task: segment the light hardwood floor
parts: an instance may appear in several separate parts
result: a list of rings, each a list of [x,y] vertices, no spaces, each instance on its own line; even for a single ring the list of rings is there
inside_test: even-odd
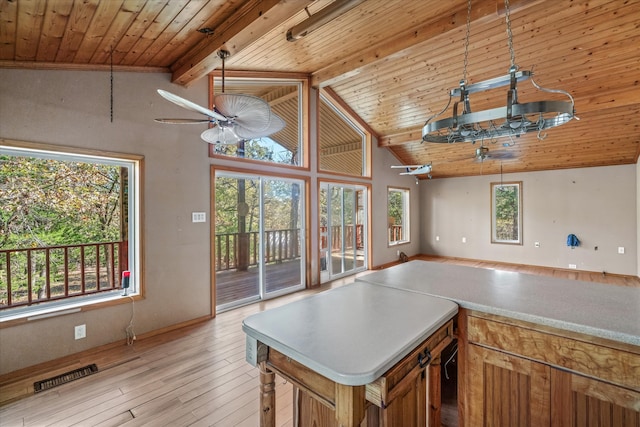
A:
[[[317,292],[352,282],[354,278],[346,278],[318,288],[247,306],[219,314],[215,319],[135,342],[132,346],[120,346],[101,351],[87,352],[63,360],[56,366],[34,367],[33,372],[0,384],[0,395],[5,403],[0,409],[0,426],[126,426],[157,425],[230,426],[258,426],[258,396],[259,372],[245,361],[245,336],[241,329],[241,321],[248,315],[296,300]],[[424,258],[433,260],[489,268],[497,268],[632,286],[638,286],[640,279],[598,274],[580,274],[576,272],[464,260]],[[99,372],[91,376],[33,395],[33,382],[50,377],[95,362],[99,368]],[[277,426],[292,426],[292,387],[279,378],[277,384]]]

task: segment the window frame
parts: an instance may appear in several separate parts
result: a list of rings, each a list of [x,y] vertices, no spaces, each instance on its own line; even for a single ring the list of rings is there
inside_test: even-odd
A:
[[[128,170],[128,243],[128,268],[131,273],[128,295],[124,297],[121,289],[99,293],[43,302],[29,306],[21,306],[0,311],[0,329],[28,321],[43,319],[54,316],[125,303],[144,298],[143,236],[144,225],[142,221],[143,215],[143,180],[144,156],[140,155],[120,153],[40,143],[11,140],[1,140],[0,145],[0,154],[16,155],[122,166],[126,166]]]
[[[333,91],[328,88],[322,88],[319,92],[318,96],[317,119],[317,136],[318,144],[317,167],[320,172],[349,177],[367,178],[371,178],[371,151],[372,131]],[[322,169],[321,164],[322,149],[321,145],[321,103],[324,103],[342,120],[356,132],[361,136],[361,174],[357,175],[328,169]]]
[[[523,190],[522,181],[512,181],[508,182],[490,182],[491,224],[491,244],[523,245]],[[517,204],[518,212],[517,216],[518,226],[518,239],[512,240],[504,240],[497,237],[496,199],[497,188],[498,189],[506,186],[517,188]]]
[[[411,212],[410,207],[411,203],[410,202],[411,190],[407,188],[392,186],[387,186],[387,215],[388,219],[387,236],[387,241],[388,247],[397,246],[403,244],[407,244],[411,242],[410,224]],[[394,192],[400,193],[402,198],[402,235],[400,239],[393,241],[391,239],[391,229],[394,224],[391,224],[389,220],[392,217],[389,215],[390,205],[390,194]]]
[[[299,164],[290,164],[258,159],[227,155],[217,152],[214,144],[208,144],[209,157],[237,162],[252,163],[297,170],[304,169],[309,169],[309,91],[310,84],[308,75],[296,73],[243,72],[239,71],[225,71],[225,84],[231,82],[248,82],[252,84],[294,84],[298,86],[298,120],[299,126],[298,133],[300,153],[298,159]],[[216,88],[215,81],[222,78],[222,73],[216,70],[209,75],[209,83],[208,87],[209,97],[209,108],[214,109],[214,99]]]

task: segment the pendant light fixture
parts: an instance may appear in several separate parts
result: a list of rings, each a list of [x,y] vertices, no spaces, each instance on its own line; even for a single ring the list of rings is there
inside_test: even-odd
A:
[[[536,132],[538,139],[542,140],[547,136],[543,131],[566,123],[575,118],[574,101],[569,93],[562,90],[541,88],[533,79],[532,70],[519,71],[515,61],[510,18],[509,0],[505,0],[505,16],[510,57],[510,67],[507,75],[468,85],[467,80],[468,51],[470,34],[471,0],[468,0],[463,75],[458,88],[450,90],[448,103],[443,110],[427,119],[422,131],[422,140],[427,142],[446,143],[486,141],[494,141],[507,136],[513,144],[513,138],[529,132]],[[505,86],[509,87],[506,98],[506,106],[475,112],[471,111],[470,95]],[[544,92],[565,94],[569,101],[538,101],[526,103],[518,103],[517,84],[528,79],[536,89]],[[459,98],[454,103],[451,118],[438,119],[450,106],[453,98]]]

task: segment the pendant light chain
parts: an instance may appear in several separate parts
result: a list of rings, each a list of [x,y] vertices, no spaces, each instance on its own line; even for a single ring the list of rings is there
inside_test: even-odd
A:
[[[467,10],[466,33],[465,40],[464,63],[463,74],[463,78],[461,82],[462,83],[466,84],[467,79],[468,57],[468,53],[470,34],[471,10],[471,0],[468,0],[467,3],[468,7]]]
[[[113,46],[111,46],[110,57],[110,122],[113,123],[113,111],[114,98],[113,71]]]
[[[507,33],[508,45],[510,53],[510,64],[512,69],[517,68],[515,61],[515,55],[513,45],[513,36],[511,26],[509,0],[504,0],[505,6],[505,11],[506,29]]]

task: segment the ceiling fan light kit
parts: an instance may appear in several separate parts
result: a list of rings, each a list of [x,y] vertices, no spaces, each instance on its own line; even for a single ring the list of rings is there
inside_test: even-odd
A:
[[[466,81],[470,30],[471,0],[468,1],[467,31],[465,41],[464,64],[463,76],[457,88],[450,90],[448,103],[443,110],[427,119],[422,131],[422,140],[426,142],[445,143],[472,142],[489,140],[494,141],[499,138],[507,137],[512,139],[529,132],[536,132],[539,140],[546,136],[543,131],[566,123],[575,117],[574,100],[568,92],[556,89],[547,89],[540,86],[532,79],[533,72],[529,70],[519,71],[515,61],[510,20],[509,1],[505,0],[505,9],[508,43],[511,59],[510,74],[468,85]],[[472,112],[470,102],[471,94],[498,88],[508,86],[506,106],[476,112]],[[568,101],[553,100],[518,103],[517,84],[528,79],[536,89],[544,92],[564,94]],[[458,97],[458,101],[454,102],[451,117],[437,120],[451,105],[452,99]]]

